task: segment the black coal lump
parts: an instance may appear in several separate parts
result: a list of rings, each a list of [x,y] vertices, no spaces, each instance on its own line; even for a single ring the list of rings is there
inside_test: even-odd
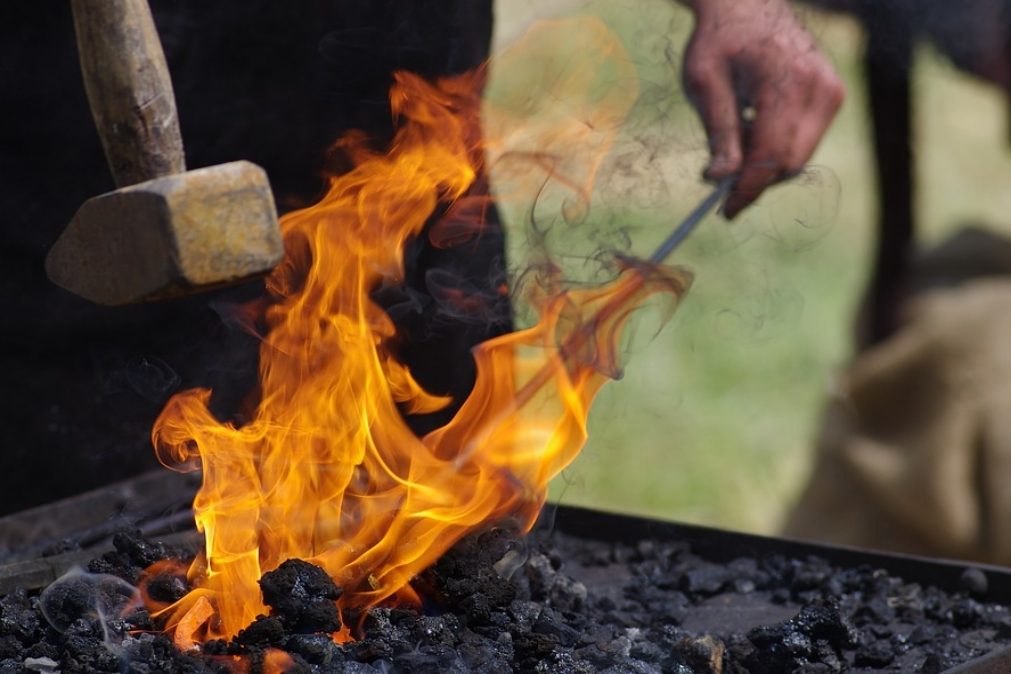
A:
[[[123,671],[129,674],[152,674],[156,673],[199,674],[228,671],[224,664],[201,660],[195,656],[182,653],[177,649],[169,638],[161,634],[143,633],[124,641],[122,656]]]
[[[471,670],[458,652],[450,646],[442,645],[429,645],[411,649],[394,657],[393,661],[397,671],[409,672],[413,674],[468,674]]]
[[[310,664],[325,667],[330,667],[342,662],[345,658],[343,649],[335,643],[328,634],[299,634],[290,636],[284,644],[284,650],[290,653],[298,655]]]
[[[744,663],[751,674],[777,674],[781,672],[791,672],[811,664],[827,661],[840,662],[843,648],[853,646],[855,639],[854,630],[842,615],[836,605],[831,604],[806,606],[794,617],[781,623],[757,628],[748,632],[747,637],[755,648],[745,657]]]
[[[23,652],[24,648],[19,640],[13,636],[9,635],[0,637],[0,660],[15,658],[19,656]]]
[[[512,634],[516,663],[520,671],[529,671],[538,663],[550,657],[558,647],[558,638],[553,635],[531,632],[521,632]]]
[[[236,642],[243,645],[270,646],[280,646],[286,639],[286,632],[282,620],[278,617],[260,615],[252,623],[238,633],[235,638]]]
[[[62,636],[61,642],[62,650],[59,660],[63,670],[85,674],[96,674],[101,673],[118,674],[121,668],[119,657],[108,648],[102,638],[102,626],[96,621],[91,621],[81,618],[70,624]]]
[[[120,529],[113,537],[113,544],[115,549],[91,561],[88,565],[88,570],[93,573],[108,574],[119,577],[133,585],[138,584],[142,571],[160,560],[180,558],[179,551],[160,542],[153,543],[144,538],[138,529]]]
[[[144,538],[139,529],[122,529],[115,534],[112,541],[116,550],[125,556],[135,566],[146,568],[158,561],[173,557],[171,553],[163,543],[153,543]]]
[[[24,674],[25,670],[23,666],[23,659],[15,658],[9,658],[5,659],[0,659],[0,674]]]
[[[686,571],[682,574],[679,585],[681,589],[690,596],[697,597],[711,596],[721,591],[726,583],[731,580],[731,570],[726,566],[706,563]]]
[[[189,592],[190,588],[186,580],[185,576],[169,573],[164,573],[150,577],[146,584],[145,588],[149,597],[156,601],[168,604],[174,603],[179,600]]]
[[[509,619],[507,612],[519,593],[513,578],[506,578],[499,574],[499,564],[504,560],[523,554],[525,544],[513,534],[502,529],[493,529],[462,539],[423,575],[426,586],[437,588],[440,602],[445,609],[464,614],[466,626],[476,629],[489,628],[494,633],[503,629],[508,625]]]
[[[854,659],[854,664],[859,667],[882,668],[891,664],[895,657],[894,649],[892,645],[884,641],[879,640],[861,647],[856,651]]]
[[[974,600],[969,598],[963,598],[956,601],[951,608],[952,624],[959,629],[966,629],[974,626],[981,620],[982,616],[983,610],[980,604]]]
[[[41,637],[40,630],[42,622],[39,615],[35,610],[25,590],[18,588],[13,592],[0,599],[0,636],[12,636],[16,638],[23,644],[33,643]]]
[[[286,561],[273,571],[264,574],[259,581],[264,601],[271,609],[271,615],[280,618],[287,630],[294,633],[334,632],[341,628],[340,616],[335,602],[341,595],[341,591],[322,568],[299,559],[292,559]]]
[[[941,648],[928,653],[920,669],[920,674],[940,674],[945,671],[952,668],[962,660],[946,649]]]

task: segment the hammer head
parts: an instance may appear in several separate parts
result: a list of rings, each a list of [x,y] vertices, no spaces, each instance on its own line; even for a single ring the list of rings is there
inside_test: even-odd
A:
[[[251,162],[239,161],[158,178],[95,197],[84,203],[49,252],[46,262],[46,273],[54,283],[93,302],[106,305],[119,305],[192,293],[221,286],[266,273],[281,261],[284,251],[273,198],[265,172]]]

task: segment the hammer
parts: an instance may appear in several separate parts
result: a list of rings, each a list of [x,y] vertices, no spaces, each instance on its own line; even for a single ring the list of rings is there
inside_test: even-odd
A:
[[[45,271],[54,283],[93,302],[105,305],[118,305],[188,294],[236,282],[270,271],[284,255],[273,196],[264,170],[243,160],[187,172],[171,79],[147,0],[71,0],[82,74],[91,110],[117,189],[85,201],[48,253]]]

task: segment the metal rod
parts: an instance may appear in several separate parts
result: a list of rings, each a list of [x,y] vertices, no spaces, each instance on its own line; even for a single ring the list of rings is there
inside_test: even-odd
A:
[[[660,264],[682,243],[695,228],[709,213],[712,209],[726,197],[734,183],[736,177],[732,176],[723,179],[717,185],[673,231],[660,245],[648,259],[651,264]]]

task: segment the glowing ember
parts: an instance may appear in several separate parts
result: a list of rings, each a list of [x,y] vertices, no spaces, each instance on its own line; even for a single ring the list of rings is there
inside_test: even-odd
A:
[[[665,290],[677,296],[685,290],[687,277],[672,271],[628,266],[610,287],[569,293],[559,278],[546,276],[529,299],[542,317],[536,327],[489,341],[475,350],[478,372],[476,388],[451,423],[419,440],[405,424],[400,410],[432,411],[448,401],[426,394],[390,352],[395,326],[368,295],[380,283],[400,280],[403,244],[418,233],[440,205],[454,210],[454,225],[434,228],[443,243],[480,234],[459,224],[479,224],[482,203],[467,194],[482,168],[479,122],[481,72],[433,83],[401,72],[390,95],[400,128],[388,154],[375,154],[353,136],[341,141],[357,167],[332,181],[321,203],[283,218],[287,258],[267,284],[276,301],[263,316],[268,329],[261,348],[259,404],[251,421],[240,428],[218,421],[208,410],[209,390],[192,390],[173,397],[156,423],[152,436],[159,456],[167,466],[203,470],[203,485],[194,503],[197,525],[206,537],[206,553],[188,571],[197,588],[168,610],[178,646],[186,649],[201,640],[232,636],[266,610],[256,581],[289,558],[307,559],[323,568],[345,592],[338,601],[340,608],[373,606],[383,601],[417,602],[409,581],[475,528],[509,519],[529,529],[544,502],[548,482],[573,460],[585,440],[586,413],[597,389],[616,368],[616,342],[624,319],[648,294]],[[587,113],[552,118],[565,128],[540,128],[540,143],[528,132],[507,134],[537,148],[531,172],[584,196],[588,194],[592,165],[567,176],[544,153],[561,139],[595,138],[594,151],[606,154],[608,131]],[[626,72],[626,86],[596,102],[610,123],[631,104],[627,84],[635,78]],[[509,139],[499,133],[495,148],[507,153]],[[621,54],[613,40],[597,53]],[[596,24],[580,29],[601,32]]]

